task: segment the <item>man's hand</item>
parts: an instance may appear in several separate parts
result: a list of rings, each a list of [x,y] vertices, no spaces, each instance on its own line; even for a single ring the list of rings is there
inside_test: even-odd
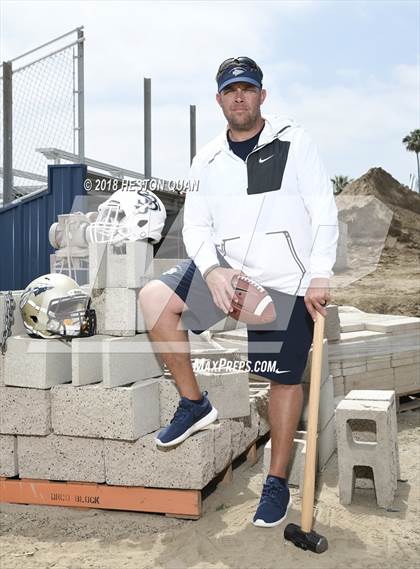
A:
[[[218,267],[210,271],[205,280],[208,286],[215,304],[227,314],[233,310],[231,306],[232,297],[234,296],[234,289],[231,283],[233,276],[241,274],[242,270],[238,270]],[[234,300],[238,300],[236,296]]]
[[[304,298],[305,304],[314,321],[316,320],[317,311],[325,317],[327,315],[327,311],[324,306],[330,301],[330,294],[329,290],[330,286],[330,282],[328,278],[313,278],[311,281]]]

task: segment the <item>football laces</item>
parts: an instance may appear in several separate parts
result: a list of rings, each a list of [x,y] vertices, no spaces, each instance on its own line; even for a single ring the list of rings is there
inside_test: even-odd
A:
[[[251,284],[261,292],[264,292],[264,288],[256,282],[249,278],[249,277],[240,275],[240,278]]]

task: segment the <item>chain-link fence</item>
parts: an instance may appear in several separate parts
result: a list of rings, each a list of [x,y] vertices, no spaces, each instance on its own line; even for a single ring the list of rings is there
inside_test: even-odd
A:
[[[84,150],[83,58],[83,28],[78,28],[7,62],[4,62],[1,80],[0,105],[0,119],[2,127],[1,148],[1,170],[3,194],[0,198],[5,204],[18,197],[47,187],[47,175],[48,153],[38,151],[53,148],[78,154],[83,158]],[[73,41],[68,43],[70,35],[73,35]],[[45,54],[46,46],[50,52]]]

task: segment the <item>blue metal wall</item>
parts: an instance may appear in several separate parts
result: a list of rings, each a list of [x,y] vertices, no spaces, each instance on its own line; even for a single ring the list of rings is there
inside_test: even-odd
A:
[[[87,195],[83,185],[87,174],[87,169],[85,165],[72,164],[68,165],[48,165],[48,188],[36,195],[23,198],[17,202],[0,208],[0,290],[17,290],[24,289],[30,281],[39,276],[50,272],[50,254],[54,253],[54,249],[49,245],[48,234],[51,224],[57,221],[57,215],[65,213],[70,213],[76,196]]]

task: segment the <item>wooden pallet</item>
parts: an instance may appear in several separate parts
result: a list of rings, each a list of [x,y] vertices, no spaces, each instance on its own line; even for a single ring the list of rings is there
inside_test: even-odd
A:
[[[103,484],[84,482],[66,482],[32,479],[4,478],[0,476],[0,503],[13,503],[18,504],[60,506],[82,508],[94,508],[114,510],[122,510],[153,513],[162,513],[169,517],[176,517],[190,519],[199,519],[202,514],[202,498],[210,494],[219,483],[224,484],[232,482],[234,466],[245,460],[252,466],[257,460],[257,446],[267,439],[269,435],[265,435],[253,443],[202,490],[149,488],[143,487],[115,486]]]
[[[417,389],[406,393],[397,395],[397,413],[410,410],[415,409],[420,407],[420,393]]]

